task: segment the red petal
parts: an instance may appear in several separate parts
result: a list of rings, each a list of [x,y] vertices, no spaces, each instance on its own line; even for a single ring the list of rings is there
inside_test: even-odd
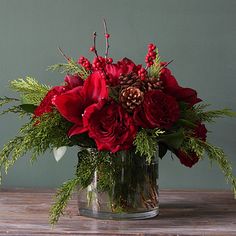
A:
[[[75,125],[69,130],[68,135],[70,137],[74,135],[76,135],[86,132],[88,129],[84,127],[83,128],[83,124],[81,121],[81,125],[75,124],[77,125]]]
[[[78,86],[82,86],[84,81],[77,75],[66,75],[65,79],[63,80],[65,81],[67,85],[66,84],[66,88],[71,89],[72,89]]]
[[[76,88],[74,89],[69,91],[63,94],[56,97],[54,101],[54,104],[62,116],[69,121],[76,124],[78,123],[80,124],[82,120],[82,116],[84,109],[85,104],[83,96],[84,95],[80,93],[81,89],[82,88]]]
[[[84,84],[83,91],[87,99],[88,98],[91,102],[91,103],[95,103],[100,101],[108,97],[108,90],[106,84],[105,78],[103,77],[99,71],[92,73],[86,80]]]

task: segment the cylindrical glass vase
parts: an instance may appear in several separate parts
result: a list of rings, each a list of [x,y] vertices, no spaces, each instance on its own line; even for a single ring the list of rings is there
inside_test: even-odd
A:
[[[109,161],[98,166],[94,172],[90,184],[85,188],[80,188],[78,196],[79,215],[96,218],[105,219],[143,219],[155,217],[159,212],[158,178],[158,156],[153,157],[153,159],[147,164],[146,158],[138,155],[131,151],[123,151],[114,154],[110,154]],[[96,150],[90,150],[95,154]]]

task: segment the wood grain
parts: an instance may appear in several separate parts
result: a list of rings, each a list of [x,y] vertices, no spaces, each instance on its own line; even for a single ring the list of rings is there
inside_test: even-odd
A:
[[[77,216],[77,206],[76,197],[73,198],[68,207],[65,214],[56,226],[52,229],[48,222],[48,211],[51,203],[54,190],[10,189],[2,189],[0,192],[0,235],[23,235],[27,236],[34,235],[114,235],[137,235],[141,236],[150,235],[170,236],[201,235],[229,236],[236,235],[236,201],[233,197],[233,194],[227,191],[188,191],[164,190],[160,192],[160,215],[155,218],[146,220],[124,221],[98,220]]]

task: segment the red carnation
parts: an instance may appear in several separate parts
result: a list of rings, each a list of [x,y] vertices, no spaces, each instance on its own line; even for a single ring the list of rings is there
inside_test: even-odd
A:
[[[84,121],[84,125],[88,127],[89,136],[94,139],[97,145],[98,150],[107,150],[112,152],[116,152],[120,150],[126,150],[131,148],[137,131],[136,127],[134,126],[133,119],[124,110],[121,106],[115,103],[106,103],[103,100],[101,103],[93,105],[86,109],[83,119]]]
[[[167,129],[171,128],[173,124],[177,121],[180,115],[179,105],[175,99],[159,90],[151,90],[145,94],[143,103],[141,106],[137,107],[135,111],[134,112],[134,119],[137,124],[138,125],[145,128],[155,128],[155,127]]]

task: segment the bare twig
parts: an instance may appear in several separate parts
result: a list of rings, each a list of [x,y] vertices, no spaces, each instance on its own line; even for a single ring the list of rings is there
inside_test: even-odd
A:
[[[58,45],[58,49],[62,56],[68,61],[70,61],[70,58],[65,55],[65,54],[59,46]]]
[[[105,56],[106,59],[108,56],[108,51],[110,46],[109,43],[109,38],[110,36],[107,31],[107,26],[106,21],[107,20],[103,19],[104,29],[104,33],[106,41],[106,45]]]

